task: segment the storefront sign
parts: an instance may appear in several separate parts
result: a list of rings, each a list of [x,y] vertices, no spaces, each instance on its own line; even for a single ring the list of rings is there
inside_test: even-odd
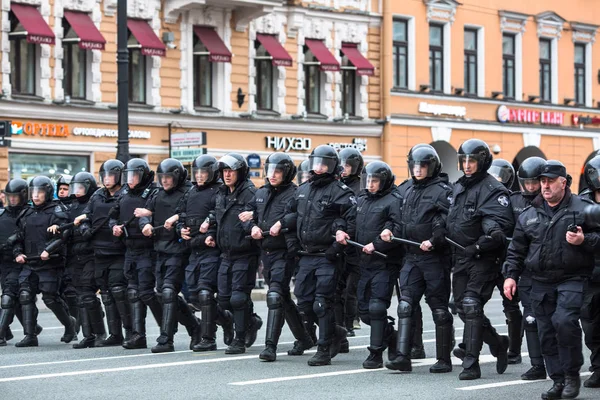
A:
[[[361,152],[361,153],[367,151],[367,139],[365,138],[354,138],[351,143],[329,143],[327,144],[333,147],[337,150],[341,150],[345,148],[354,148]]]
[[[288,152],[292,150],[301,151],[306,151],[312,149],[312,142],[311,138],[291,137],[276,137],[266,136],[266,146],[268,149],[271,148],[277,151],[281,151]]]
[[[600,117],[596,116],[589,116],[577,115],[573,114],[572,117],[572,124],[575,125],[600,125]]]
[[[524,109],[510,108],[504,105],[500,105],[497,110],[497,118],[500,123],[520,123],[533,124],[556,125],[562,125],[564,122],[564,113],[553,111],[540,111],[528,109]]]
[[[22,134],[34,136],[37,135],[41,136],[62,137],[67,137],[69,134],[69,126],[65,124],[43,123],[12,121],[11,130],[13,135],[18,135]]]
[[[170,157],[178,160],[184,163],[190,163],[194,161],[199,155],[207,154],[207,150],[204,148],[184,148],[186,149],[179,148],[171,149]]]
[[[172,147],[191,146],[201,146],[206,144],[206,132],[187,132],[183,133],[172,133],[170,139]]]
[[[118,130],[112,129],[86,128],[82,127],[74,127],[71,133],[75,136],[88,136],[100,138],[103,137],[111,137],[118,138]],[[129,138],[134,139],[151,139],[151,134],[149,131],[129,130]],[[67,129],[68,132],[68,126]]]
[[[446,115],[458,117],[466,117],[466,107],[458,106],[451,106],[434,104],[430,104],[422,101],[419,105],[419,113],[432,114],[437,116]]]

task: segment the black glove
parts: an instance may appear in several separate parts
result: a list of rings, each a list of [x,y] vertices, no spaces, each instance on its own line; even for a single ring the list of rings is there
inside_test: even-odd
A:
[[[342,251],[342,249],[340,249],[340,246],[337,242],[333,244],[326,250],[325,254],[325,258],[330,261],[333,262],[337,262],[340,254]]]
[[[438,230],[433,232],[433,235],[431,239],[429,239],[434,248],[439,248],[445,246],[446,243],[445,238],[444,231],[442,230]]]
[[[499,248],[504,248],[505,246],[506,238],[502,231],[494,231],[488,236],[483,236],[478,239],[477,244],[479,247],[479,252],[487,252]]]
[[[478,258],[479,256],[480,251],[475,243],[474,245],[472,245],[466,246],[464,251],[465,255],[469,258]]]

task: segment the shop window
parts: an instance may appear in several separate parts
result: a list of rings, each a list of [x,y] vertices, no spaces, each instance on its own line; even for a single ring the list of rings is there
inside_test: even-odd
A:
[[[357,82],[356,67],[354,67],[348,59],[348,57],[344,55],[342,58],[341,74],[342,72],[342,90],[341,107],[343,115],[354,116],[356,115],[356,92]]]
[[[36,44],[28,42],[27,37],[28,33],[12,12],[10,14],[11,32],[9,33],[11,73],[10,78],[13,94],[32,95],[36,95],[36,77],[38,58],[36,55],[38,49]]]
[[[442,92],[444,88],[444,59],[443,55],[444,51],[444,29],[442,25],[433,24],[429,26],[429,64],[430,86],[430,90],[438,92]]]
[[[304,71],[305,77],[305,102],[306,112],[310,114],[321,114],[321,83],[322,73],[320,67],[320,63],[312,52],[308,47],[305,51]]]
[[[395,20],[393,24],[393,51],[394,73],[394,88],[408,89],[408,21],[404,20]]]
[[[258,41],[256,41],[256,54],[255,59],[256,81],[256,104],[258,110],[268,111],[273,110],[274,82],[275,69],[273,65],[272,58],[263,45]]]
[[[575,83],[574,81],[575,92],[575,101],[577,105],[584,105],[586,102],[586,45],[579,43],[575,45],[574,74]]]
[[[193,66],[194,104],[195,107],[213,107],[213,63],[209,60],[210,56],[210,53],[206,47],[198,37],[194,35]]]
[[[511,99],[515,99],[515,35],[507,34],[503,34],[502,44],[503,54],[503,94],[504,98]]]
[[[128,42],[129,58],[129,102],[135,104],[147,104],[147,68],[148,70],[147,61],[148,56],[142,55],[142,49],[135,37],[130,34]]]
[[[464,34],[464,90],[466,94],[473,95],[477,95],[477,72],[478,74],[477,66],[478,50],[477,31],[474,29],[465,29]]]
[[[74,175],[79,172],[86,171],[90,171],[90,161],[88,156],[48,154],[18,153],[11,152],[9,155],[9,179],[19,178],[27,180],[35,176],[40,175],[51,177],[55,177],[59,175]]]
[[[539,46],[539,63],[540,85],[540,100],[544,102],[550,102],[552,94],[552,49],[551,40],[547,39],[540,39]]]

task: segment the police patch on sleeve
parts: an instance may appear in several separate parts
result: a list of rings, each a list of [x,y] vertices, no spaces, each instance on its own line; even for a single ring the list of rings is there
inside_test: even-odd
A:
[[[451,194],[447,197],[447,201],[448,200],[450,205],[453,205],[454,203],[454,199],[452,194]]]
[[[508,198],[506,195],[502,195],[498,197],[498,203],[504,207],[508,207],[510,203]]]
[[[350,196],[350,200],[352,204],[352,205],[356,205],[357,203],[356,197],[354,196]]]

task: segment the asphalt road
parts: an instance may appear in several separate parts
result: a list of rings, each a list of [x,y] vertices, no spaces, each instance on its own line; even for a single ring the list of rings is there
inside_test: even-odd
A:
[[[0,348],[0,399],[62,399],[73,398],[94,399],[300,399],[339,399],[343,398],[366,399],[539,399],[541,392],[552,386],[550,381],[525,382],[518,377],[530,367],[524,343],[523,350],[524,364],[511,365],[503,375],[495,373],[495,360],[485,345],[482,357],[482,379],[469,382],[459,381],[457,375],[461,370],[458,359],[453,359],[455,365],[454,372],[447,374],[430,374],[427,368],[436,361],[432,358],[413,361],[413,373],[396,373],[386,370],[363,370],[361,364],[367,356],[369,328],[364,324],[355,337],[350,339],[351,350],[349,354],[340,354],[332,362],[332,366],[310,367],[305,363],[315,349],[300,357],[287,357],[287,350],[292,347],[293,338],[286,326],[282,335],[278,350],[278,360],[274,363],[261,362],[257,357],[263,347],[264,325],[259,334],[259,340],[246,354],[239,356],[225,356],[221,330],[219,334],[219,351],[205,353],[194,353],[186,349],[189,342],[184,327],[180,328],[175,340],[176,352],[154,355],[148,350],[125,350],[119,347],[76,350],[59,341],[63,329],[48,310],[40,312],[39,322],[46,328],[39,338],[40,347],[23,349],[14,348],[15,339],[6,347]],[[497,295],[487,306],[486,313],[500,333],[507,333],[500,300]],[[424,303],[424,339],[427,356],[435,356],[435,327]],[[582,389],[580,399],[600,399],[600,389]],[[158,337],[158,328],[150,317],[148,321],[148,338]],[[255,310],[266,320],[266,302],[255,302]],[[589,353],[585,348],[586,363],[582,369],[583,380],[588,375]],[[455,325],[458,337],[462,335],[462,324],[457,317]],[[18,323],[13,325],[16,336],[19,340],[22,332]],[[395,303],[390,309],[390,315],[395,314]]]

